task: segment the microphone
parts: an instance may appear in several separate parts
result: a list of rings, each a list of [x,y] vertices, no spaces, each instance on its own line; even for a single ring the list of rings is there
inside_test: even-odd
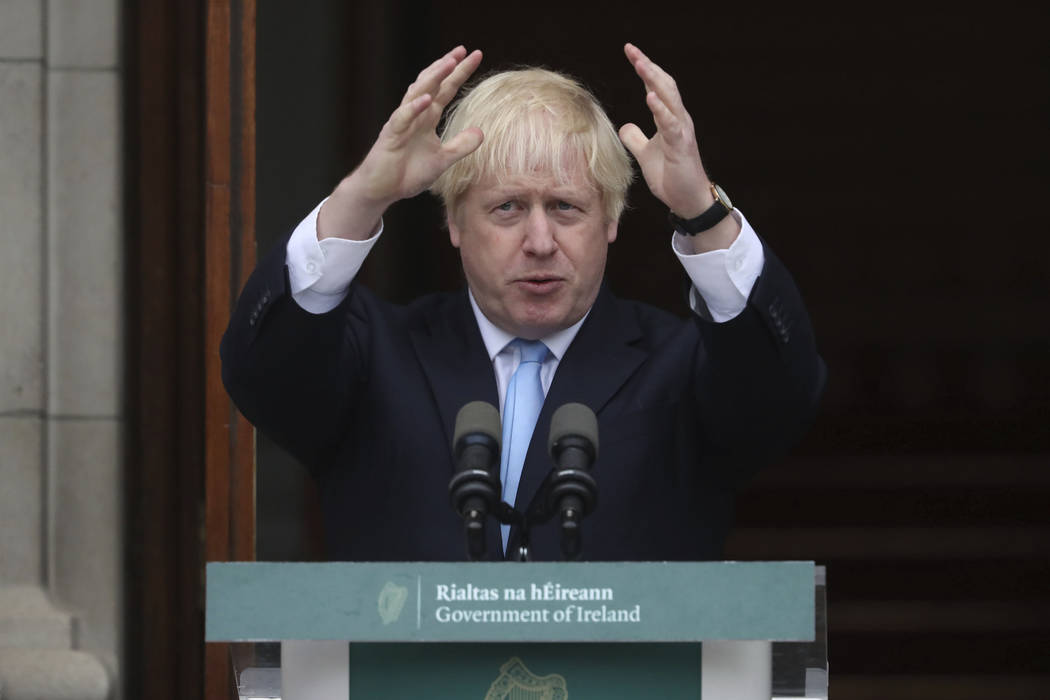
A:
[[[495,510],[500,501],[501,488],[499,477],[501,427],[499,413],[495,407],[483,401],[475,401],[464,405],[457,414],[454,433],[453,448],[456,470],[449,484],[449,494],[452,507],[464,519],[468,556],[474,561],[485,555],[485,519],[490,510]]]
[[[582,518],[594,511],[597,499],[597,484],[589,470],[598,453],[598,427],[596,415],[589,407],[579,403],[568,403],[558,408],[552,416],[548,444],[550,454],[556,466],[552,473],[547,498],[548,511],[561,513],[562,551],[566,559],[575,559],[579,557],[581,549],[580,527]]]

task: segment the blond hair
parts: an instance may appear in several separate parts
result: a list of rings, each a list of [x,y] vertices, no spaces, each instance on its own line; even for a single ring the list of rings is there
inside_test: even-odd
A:
[[[502,183],[507,178],[551,173],[562,184],[569,181],[579,157],[585,162],[594,185],[601,195],[604,211],[610,221],[617,221],[625,207],[627,190],[634,176],[630,159],[611,122],[591,92],[576,80],[562,74],[540,68],[527,68],[496,73],[485,78],[454,103],[447,112],[441,138],[445,142],[468,127],[478,126],[484,134],[484,141],[476,151],[458,161],[441,175],[429,189],[443,201],[447,210],[454,212],[459,200],[470,186],[488,177]]]

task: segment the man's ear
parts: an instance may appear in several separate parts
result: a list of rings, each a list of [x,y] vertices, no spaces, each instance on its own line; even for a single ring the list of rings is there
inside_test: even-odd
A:
[[[455,217],[446,208],[446,223],[449,233],[450,241],[453,247],[458,248],[460,247],[460,231],[458,225],[456,224]]]
[[[607,239],[608,243],[612,243],[616,240],[618,232],[618,221],[610,221],[607,225]]]

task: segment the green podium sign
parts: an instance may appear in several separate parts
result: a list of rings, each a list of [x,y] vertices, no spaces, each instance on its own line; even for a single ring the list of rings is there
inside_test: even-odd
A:
[[[630,642],[728,640],[810,641],[814,635],[813,562],[751,562],[619,563],[300,563],[208,563],[206,641],[248,641],[302,639],[390,642]]]
[[[701,680],[701,642],[719,640],[811,641],[815,635],[813,562],[519,563],[210,563],[207,570],[206,641],[238,642],[277,640],[343,640],[351,643],[344,662],[348,669],[350,697],[512,697],[499,689],[529,690],[524,697],[629,697],[643,692],[663,698],[698,697]]]

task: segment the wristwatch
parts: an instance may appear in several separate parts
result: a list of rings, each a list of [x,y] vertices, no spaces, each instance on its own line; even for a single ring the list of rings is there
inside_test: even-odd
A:
[[[728,196],[722,188],[711,182],[710,186],[714,202],[708,209],[696,217],[688,220],[678,217],[673,211],[669,211],[669,221],[676,231],[682,235],[693,236],[713,228],[725,218],[733,208],[732,204]]]

